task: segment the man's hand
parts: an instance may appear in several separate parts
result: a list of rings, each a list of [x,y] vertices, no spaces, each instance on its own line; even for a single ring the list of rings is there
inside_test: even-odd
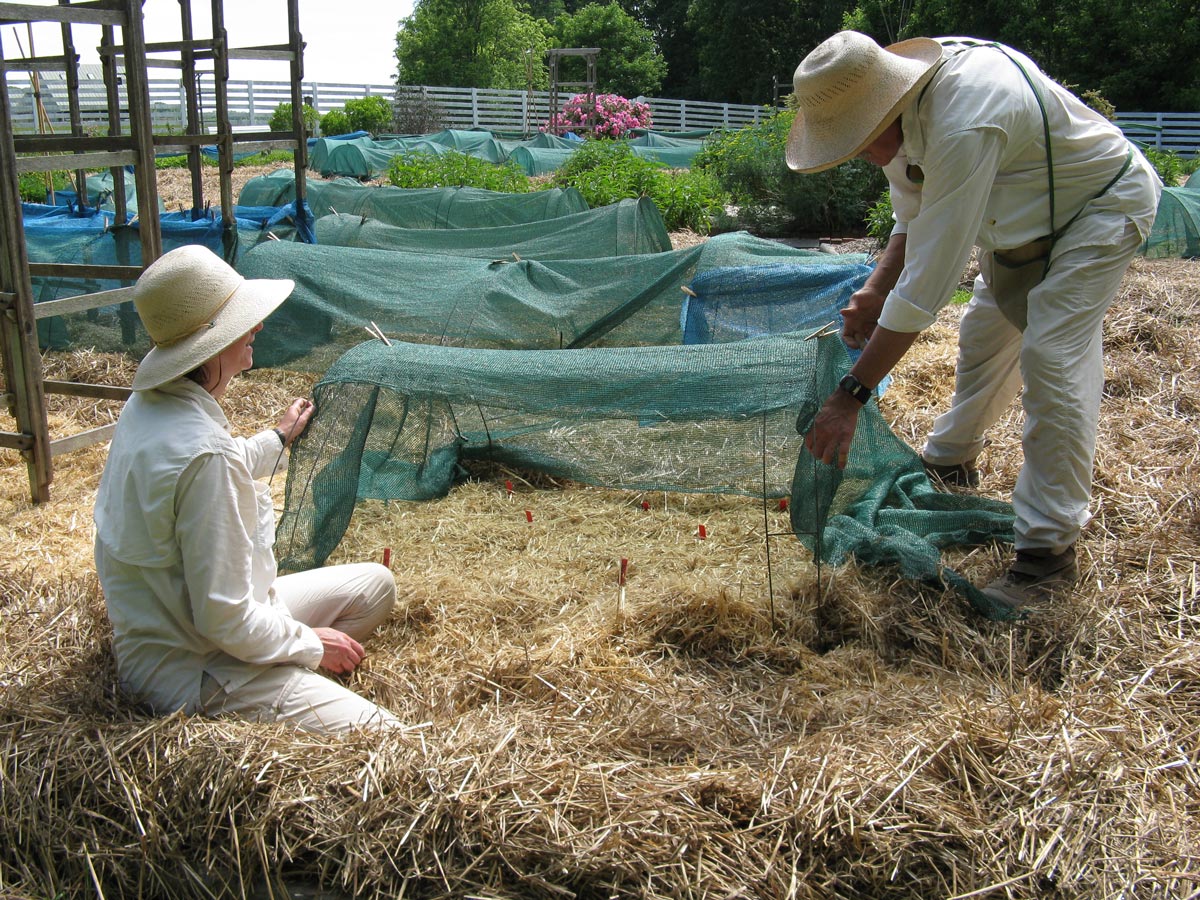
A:
[[[840,311],[843,318],[843,339],[850,348],[862,349],[874,331],[883,307],[886,295],[868,284],[851,295],[848,306]]]
[[[814,457],[827,464],[835,464],[843,470],[847,464],[850,445],[855,432],[861,404],[845,391],[837,389],[826,400],[805,437],[805,446]]]
[[[285,437],[285,446],[289,446],[305,429],[316,410],[314,403],[306,398],[297,398],[289,406],[279,421],[276,427]]]
[[[336,629],[328,627],[319,627],[313,629],[320,639],[324,648],[324,653],[320,667],[336,674],[346,674],[352,672],[366,655],[364,649],[355,639]]]

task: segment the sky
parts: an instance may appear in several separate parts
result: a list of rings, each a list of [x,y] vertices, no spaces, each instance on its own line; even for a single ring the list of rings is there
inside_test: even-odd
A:
[[[413,0],[299,0],[300,31],[306,45],[304,56],[304,80],[312,82],[389,85],[395,70],[395,36],[399,20],[412,13]],[[287,42],[287,0],[224,0],[224,18],[231,48]],[[143,11],[147,42],[180,39],[179,0],[145,0]],[[231,79],[285,81],[289,78],[286,62],[231,61]],[[30,55],[30,39],[25,25],[0,26],[5,58],[11,60]],[[83,65],[98,63],[95,48],[100,42],[100,26],[73,27],[74,41]],[[52,24],[33,29],[34,48],[38,57],[62,54],[59,26]],[[191,0],[194,35],[205,38],[211,35],[211,0]],[[169,69],[151,70],[150,78],[170,77]],[[23,0],[34,5],[56,5],[58,0]]]

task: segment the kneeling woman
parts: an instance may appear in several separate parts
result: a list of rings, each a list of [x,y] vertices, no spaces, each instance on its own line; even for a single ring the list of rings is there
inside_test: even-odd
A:
[[[291,280],[247,280],[205,247],[183,246],[164,255],[145,270],[134,288],[134,303],[154,345],[139,366],[112,441],[95,505],[95,560],[114,634],[114,648],[122,686],[156,713],[233,714],[257,721],[289,721],[309,731],[336,732],[356,727],[397,728],[401,723],[390,713],[318,672],[350,673],[365,656],[360,643],[389,616],[396,598],[396,584],[388,568],[372,563],[328,567],[279,577],[274,556],[274,510],[268,485],[256,480],[271,475],[286,447],[304,430],[315,409],[310,401],[297,398],[274,427],[248,438],[234,438],[219,403],[231,379],[253,365],[253,343],[264,319],[286,299],[294,286]]]

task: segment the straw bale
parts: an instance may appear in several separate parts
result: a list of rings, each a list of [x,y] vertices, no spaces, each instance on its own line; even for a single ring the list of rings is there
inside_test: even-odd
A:
[[[347,684],[393,709],[409,726],[402,736],[328,738],[239,721],[145,716],[118,688],[103,603],[90,561],[90,513],[104,448],[60,457],[50,504],[29,505],[23,463],[0,453],[5,499],[0,572],[0,891],[17,896],[193,897],[300,896],[550,898],[1193,897],[1199,889],[1200,553],[1197,453],[1200,351],[1194,329],[1200,282],[1195,262],[1137,261],[1105,326],[1106,370],[1093,518],[1079,547],[1086,583],[1060,607],[1014,627],[981,620],[958,598],[855,565],[817,569],[786,528],[786,513],[755,498],[613,491],[482,464],[444,499],[422,504],[362,503],[331,562],[391,557],[404,600]],[[881,405],[904,438],[916,444],[953,391],[955,308],[906,357]],[[263,426],[311,384],[302,374],[253,371],[232,385],[225,405],[238,432]],[[985,448],[985,491],[1006,498],[1020,463],[1020,408],[1014,404]],[[132,375],[122,358],[84,352],[46,356],[56,372]],[[949,551],[946,561],[979,582],[1003,570],[1005,547]],[[82,429],[116,414],[105,404],[54,400],[55,428]],[[621,558],[629,560],[623,596],[617,578]]]

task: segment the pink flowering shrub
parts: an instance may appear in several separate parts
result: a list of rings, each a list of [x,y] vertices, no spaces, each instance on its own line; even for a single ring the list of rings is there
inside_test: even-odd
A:
[[[573,97],[564,104],[560,112],[548,121],[541,130],[560,135],[568,131],[584,136],[608,138],[621,138],[636,128],[648,128],[652,122],[650,106],[643,102],[630,100],[615,94],[598,94],[593,96],[581,94]],[[595,115],[593,121],[593,100]]]

